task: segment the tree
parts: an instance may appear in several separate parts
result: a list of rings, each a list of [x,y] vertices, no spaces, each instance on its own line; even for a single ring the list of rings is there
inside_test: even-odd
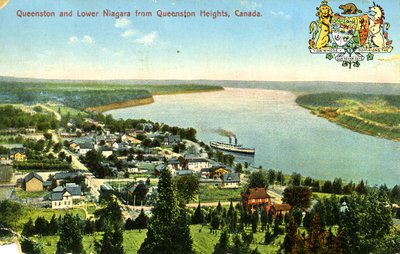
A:
[[[291,216],[294,220],[296,223],[297,227],[299,227],[301,225],[302,221],[302,210],[300,208],[296,207],[295,207],[293,208],[292,208],[291,212],[290,212],[292,216]]]
[[[147,227],[149,218],[148,217],[144,212],[144,209],[142,208],[140,213],[138,217],[135,219],[134,224],[134,229],[139,229],[139,232],[141,232],[141,229],[145,229]]]
[[[175,182],[178,193],[178,197],[182,199],[182,201],[186,204],[188,203],[196,197],[199,192],[200,184],[199,179],[197,176],[193,175],[186,175],[182,176],[179,176],[175,178]]]
[[[21,248],[23,252],[23,253],[28,254],[44,254],[44,251],[42,245],[33,241],[34,240],[27,239],[23,239],[21,242]]]
[[[222,220],[220,211],[216,208],[217,209],[214,209],[211,215],[211,219],[210,224],[213,230],[214,230],[218,229],[221,223],[221,219]]]
[[[204,216],[200,206],[200,201],[192,217],[192,224],[202,224],[204,221]]]
[[[321,189],[322,192],[327,193],[332,193],[333,190],[332,186],[332,182],[328,180],[329,181],[325,181]]]
[[[235,167],[235,172],[239,173],[243,173],[243,167],[241,163],[237,163]]]
[[[283,248],[286,254],[287,253],[294,253],[292,252],[296,245],[301,245],[301,240],[299,235],[297,231],[297,225],[293,218],[291,218],[287,228],[287,233],[284,238],[283,244]]]
[[[171,174],[169,170],[161,170],[158,186],[158,191],[159,193],[155,207],[153,209],[153,215],[148,226],[146,237],[138,252],[139,254],[156,253],[193,253],[192,244],[193,242],[190,235],[189,224],[187,216],[186,208],[179,206],[176,190],[174,187]]]
[[[289,186],[284,190],[283,197],[283,202],[289,204],[293,207],[297,206],[303,209],[306,209],[310,207],[311,203],[311,197],[312,193],[309,187],[299,186]]]
[[[275,181],[276,176],[276,172],[273,169],[269,169],[267,174],[268,180],[269,185],[273,185]]]
[[[259,215],[258,206],[255,211],[252,214],[252,232],[255,233],[257,232],[258,225],[259,219]]]
[[[341,194],[342,192],[342,179],[340,178],[335,178],[332,185],[332,192],[336,194]]]
[[[101,254],[110,254],[108,253],[117,254],[121,254],[125,253],[123,246],[123,234],[122,229],[118,226],[113,229],[109,228],[107,228],[103,235],[103,237],[101,241],[100,242],[96,241],[95,246],[96,253]]]
[[[356,189],[355,189],[358,194],[363,195],[363,194],[367,194],[367,192],[368,192],[363,180],[362,179],[358,185],[357,185]]]
[[[268,178],[265,170],[257,170],[259,171],[252,172],[249,176],[249,188],[267,188],[268,186]]]
[[[291,176],[291,183],[295,186],[300,186],[301,182],[301,174],[294,172],[293,172]]]
[[[230,253],[229,239],[229,235],[228,235],[227,231],[224,230],[221,234],[219,241],[214,247],[214,249],[213,254],[226,254]]]
[[[347,238],[347,242],[351,253],[369,253],[374,251],[379,243],[384,237],[389,235],[393,222],[391,211],[390,207],[383,205],[388,203],[388,198],[384,196],[380,196],[376,190],[371,190],[365,194],[359,195],[352,195],[347,201],[347,209],[342,215],[341,222]]]
[[[35,234],[35,228],[31,217],[30,217],[27,223],[24,224],[22,232],[22,235],[26,237],[29,237]]]
[[[278,171],[277,173],[276,180],[280,185],[284,185],[284,176],[282,172],[283,171]]]
[[[305,186],[311,187],[312,185],[312,178],[310,177],[306,177],[303,183]]]
[[[78,254],[85,253],[82,243],[82,235],[79,223],[79,217],[75,217],[68,213],[64,217],[61,223],[60,228],[60,237],[57,246],[56,254],[62,254],[69,253]]]
[[[122,227],[124,221],[121,209],[118,203],[114,200],[109,200],[106,207],[101,209],[96,210],[94,214],[96,218],[99,218],[96,222],[96,229],[99,230],[105,231],[107,228]]]
[[[136,187],[133,192],[134,197],[135,195],[135,202],[137,203],[133,205],[141,204],[145,199],[148,191],[148,186],[146,185],[142,182],[140,182]]]
[[[9,227],[15,229],[17,225],[18,222],[24,214],[24,207],[19,203],[12,201],[8,200],[4,200],[0,202],[0,226],[5,227]]]

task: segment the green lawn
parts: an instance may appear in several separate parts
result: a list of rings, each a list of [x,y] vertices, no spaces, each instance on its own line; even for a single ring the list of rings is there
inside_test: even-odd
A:
[[[203,227],[200,225],[193,225],[190,227],[193,241],[193,246],[197,253],[212,253],[215,245],[219,241],[220,231],[215,234],[210,233],[208,226]],[[124,231],[124,249],[126,253],[136,253],[140,247],[146,236],[146,229],[141,232],[135,230]],[[263,245],[264,234],[263,232],[254,233],[254,239],[251,245],[252,249],[258,248],[261,253],[276,253],[279,248],[279,244],[283,241],[283,236],[281,235],[270,245]],[[58,236],[46,236],[44,237],[36,237],[35,240],[43,244],[45,253],[55,253],[57,242],[59,238]],[[94,252],[94,242],[101,239],[101,233],[96,233],[92,235],[85,235],[83,238],[83,243],[86,253]]]
[[[235,189],[221,189],[218,187],[214,185],[201,185],[200,188],[200,195],[199,197],[201,202],[219,202],[217,201],[226,202],[231,200],[233,201],[237,201],[241,200],[241,188]]]
[[[88,115],[86,112],[76,109],[70,107],[57,105],[58,106],[49,106],[49,107],[57,112],[61,112],[61,115],[64,116],[68,114],[68,112],[71,116],[75,116],[79,114],[79,113],[84,117]]]
[[[22,199],[37,198],[45,197],[45,196],[49,194],[49,192],[45,190],[44,191],[32,192],[27,192],[21,188],[16,188],[15,191],[16,196]]]

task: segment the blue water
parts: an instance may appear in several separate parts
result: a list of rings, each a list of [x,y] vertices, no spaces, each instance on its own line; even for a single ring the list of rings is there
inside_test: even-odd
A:
[[[130,108],[109,111],[115,118],[141,118],[183,127],[193,127],[197,129],[199,139],[208,142],[213,140],[228,141],[217,133],[217,129],[221,128],[234,132],[245,147],[256,147],[256,154],[254,158],[254,165],[281,170],[286,173],[298,172],[305,176],[321,179],[333,179],[338,176],[347,181],[352,180],[357,182],[361,179],[367,180],[370,185],[385,183],[390,186],[400,183],[400,143],[357,133],[344,128],[311,114],[308,110],[299,107],[295,102],[295,96],[292,92],[257,89],[226,88],[225,91],[208,93],[156,96],[153,104]]]

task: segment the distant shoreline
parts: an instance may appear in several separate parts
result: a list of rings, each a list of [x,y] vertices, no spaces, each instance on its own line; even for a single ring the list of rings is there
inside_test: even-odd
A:
[[[138,99],[134,99],[105,105],[93,107],[89,107],[84,109],[86,111],[103,113],[104,112],[113,110],[118,109],[133,107],[151,104],[154,103],[154,98],[153,96],[159,96],[170,95],[185,94],[200,93],[213,92],[222,91],[225,89],[222,87],[216,87],[212,89],[195,90],[187,91],[182,91],[170,93],[152,93],[152,97]]]
[[[100,113],[111,110],[125,108],[137,106],[150,104],[154,102],[154,98],[151,96],[152,97],[138,99],[134,99],[105,105],[93,107],[89,107],[84,109],[85,111],[96,112]]]

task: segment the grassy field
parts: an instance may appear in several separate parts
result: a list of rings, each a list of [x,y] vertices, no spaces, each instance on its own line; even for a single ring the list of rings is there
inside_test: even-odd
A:
[[[203,227],[200,225],[193,225],[190,227],[193,241],[193,246],[197,253],[212,253],[215,245],[219,241],[220,231],[215,234],[210,233],[208,227]],[[126,253],[136,253],[140,247],[146,236],[146,231],[144,230],[141,232],[135,230],[124,231],[124,249]],[[279,244],[283,241],[283,237],[281,234],[271,245],[265,245],[262,243],[264,238],[264,233],[260,232],[254,235],[254,239],[251,248],[253,249],[257,247],[261,253],[276,253],[279,248]],[[55,253],[57,242],[59,238],[58,236],[46,236],[44,237],[36,237],[35,240],[43,244],[45,253]],[[96,240],[100,240],[102,235],[101,233],[96,233],[92,235],[85,235],[83,238],[83,243],[86,253],[94,252],[94,244]]]
[[[21,188],[16,188],[15,191],[15,195],[20,198],[22,199],[37,198],[46,197],[44,196],[49,195],[49,191],[43,190],[45,191],[33,192],[27,192]]]
[[[366,134],[394,140],[400,141],[400,96],[396,95],[378,95],[356,94],[330,93],[323,93],[319,94],[311,94],[299,96],[296,101],[300,105],[310,110],[317,115],[325,118],[338,124],[355,131]]]
[[[68,114],[68,112],[71,116],[75,116],[79,114],[80,114],[84,117],[86,117],[88,114],[86,112],[73,108],[61,105],[52,105],[54,106],[49,106],[49,107],[57,112],[61,113],[62,116],[64,116]]]
[[[219,187],[212,185],[200,185],[200,193],[199,197],[201,202],[216,202],[220,201],[222,202],[233,201],[237,201],[241,200],[241,188],[237,189],[220,189]]]

